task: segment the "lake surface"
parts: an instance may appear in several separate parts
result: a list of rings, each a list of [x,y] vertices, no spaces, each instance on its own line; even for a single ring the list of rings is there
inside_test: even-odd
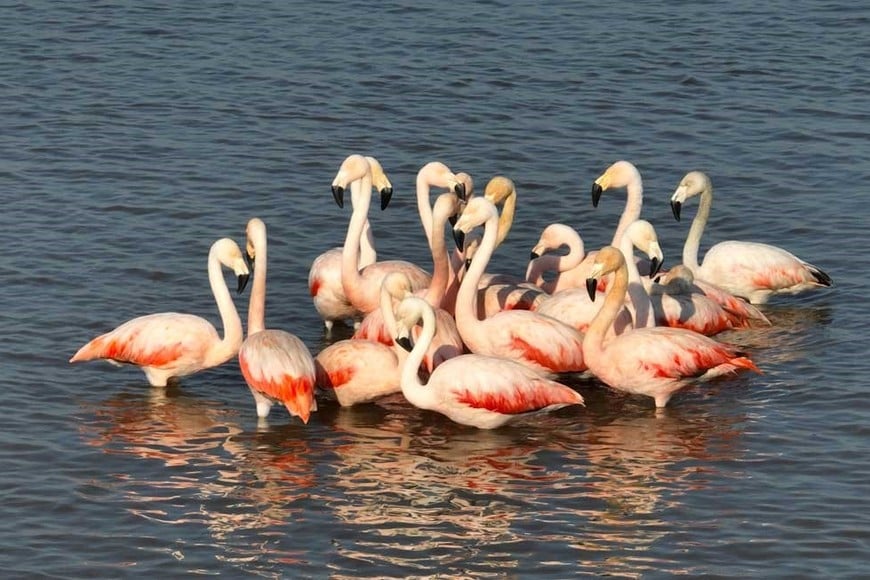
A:
[[[221,574],[260,577],[665,577],[680,573],[721,577],[867,577],[870,552],[867,308],[870,157],[870,9],[851,2],[586,2],[370,3],[324,2],[9,2],[0,9],[0,84],[3,286],[0,566],[5,577],[168,577]],[[593,382],[577,383],[588,405],[486,433],[412,408],[400,398],[348,410],[324,402],[307,426],[276,408],[262,427],[236,361],[185,379],[176,389],[152,389],[138,369],[66,362],[80,345],[131,317],[158,311],[185,311],[220,322],[205,276],[208,247],[219,236],[243,240],[246,220],[259,215],[271,231],[268,324],[297,334],[315,353],[328,343],[307,291],[307,268],[320,252],[341,244],[350,212],[333,204],[329,186],[342,160],[351,152],[377,156],[397,192],[387,212],[371,211],[380,257],[430,263],[413,200],[416,170],[435,159],[474,176],[479,191],[495,173],[512,177],[521,196],[514,229],[489,269],[520,274],[542,227],[559,220],[579,229],[589,249],[609,241],[625,195],[608,192],[595,210],[589,195],[592,181],[616,159],[629,159],[641,170],[645,187],[644,217],[656,224],[668,264],[678,263],[689,220],[675,223],[667,201],[681,178],[691,168],[708,171],[718,194],[701,251],[726,238],[776,243],[828,271],[837,285],[829,291],[775,300],[763,308],[773,327],[722,336],[747,348],[764,373],[724,379],[680,394],[659,414],[647,399],[618,395]]]

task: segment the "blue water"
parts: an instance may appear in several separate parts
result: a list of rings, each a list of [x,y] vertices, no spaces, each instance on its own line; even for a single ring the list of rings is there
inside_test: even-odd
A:
[[[624,577],[663,577],[681,573],[726,577],[864,577],[870,550],[867,372],[867,186],[870,175],[869,9],[850,2],[587,2],[370,3],[324,2],[9,2],[0,9],[0,162],[3,307],[0,562],[5,577],[100,577],[210,575],[277,577],[568,577],[583,573]],[[324,403],[307,426],[274,409],[268,426],[260,426],[236,362],[193,376],[165,392],[149,388],[141,372],[98,363],[70,366],[66,360],[85,341],[136,315],[180,309],[219,322],[204,270],[209,245],[219,237],[243,238],[246,219],[259,215],[270,228],[269,326],[294,332],[315,352],[328,343],[306,290],[307,267],[319,253],[342,242],[349,212],[334,205],[328,187],[344,156],[356,152],[378,156],[397,190],[389,210],[371,212],[380,256],[429,263],[412,195],[418,168],[436,158],[473,176],[479,189],[496,173],[512,177],[521,196],[514,230],[492,260],[491,271],[518,273],[544,225],[559,220],[579,229],[589,249],[607,243],[622,207],[623,195],[607,193],[596,210],[590,206],[590,184],[613,160],[629,159],[641,170],[645,187],[644,217],[656,225],[668,263],[677,263],[689,223],[673,221],[667,201],[684,173],[701,168],[711,175],[717,195],[702,252],[717,240],[745,239],[778,244],[827,270],[837,285],[829,291],[775,301],[763,308],[773,327],[726,336],[748,348],[764,374],[725,379],[681,394],[659,415],[646,400],[616,394],[588,382],[578,385],[588,405],[489,433],[466,428],[395,399],[348,410]]]

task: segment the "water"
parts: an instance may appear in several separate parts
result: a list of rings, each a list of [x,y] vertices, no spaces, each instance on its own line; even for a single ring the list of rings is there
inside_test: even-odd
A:
[[[348,3],[324,2],[97,3],[26,2],[2,6],[0,84],[3,281],[2,388],[3,424],[0,559],[6,577],[116,577],[190,574],[277,577],[459,576],[470,577],[607,575],[658,578],[671,575],[856,577],[866,575],[870,520],[866,496],[868,419],[864,292],[868,282],[866,184],[870,178],[868,84],[870,10],[848,2],[594,3]],[[434,158],[473,175],[480,189],[497,172],[514,178],[521,198],[515,227],[490,270],[519,273],[540,229],[554,221],[568,222],[593,249],[610,239],[624,196],[607,193],[596,210],[589,201],[591,182],[615,159],[631,159],[644,175],[645,217],[657,226],[667,260],[676,261],[689,224],[674,222],[667,201],[684,172],[698,167],[710,173],[718,194],[702,251],[716,240],[747,239],[776,243],[823,267],[838,284],[832,291],[775,301],[764,308],[773,328],[727,336],[747,347],[765,374],[723,380],[680,394],[660,416],[644,401],[581,383],[587,406],[489,433],[465,428],[396,400],[347,410],[324,404],[306,427],[275,410],[268,426],[260,427],[236,362],[189,378],[164,393],[148,387],[141,372],[95,363],[70,367],[66,360],[84,342],[132,316],[176,309],[218,320],[205,275],[207,247],[220,236],[243,237],[245,221],[256,214],[270,226],[269,324],[298,334],[314,352],[327,344],[306,290],[307,267],[318,253],[341,242],[349,213],[332,203],[328,186],[342,159],[354,151],[378,156],[397,190],[388,212],[371,212],[381,257],[429,262],[412,200],[415,171]]]

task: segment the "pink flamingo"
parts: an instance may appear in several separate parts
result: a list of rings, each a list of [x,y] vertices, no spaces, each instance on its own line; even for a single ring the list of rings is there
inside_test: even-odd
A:
[[[460,199],[465,200],[467,195],[466,184],[443,163],[434,161],[426,164],[419,170],[416,179],[416,192],[419,215],[430,247],[432,243],[433,229],[433,212],[429,197],[431,187],[445,188],[455,193]]]
[[[407,400],[416,407],[441,413],[457,423],[484,429],[497,428],[512,420],[534,413],[551,411],[570,405],[583,404],[582,396],[570,388],[549,379],[524,365],[509,359],[473,354],[462,355],[446,361],[433,371],[426,384],[422,384],[418,376],[419,366],[435,332],[435,315],[430,305],[420,298],[412,296],[402,301],[397,310],[398,331],[396,342],[411,351],[402,369],[401,380],[402,391]],[[410,329],[422,319],[422,330],[415,345],[411,349]]]
[[[583,334],[557,320],[530,311],[520,310],[503,311],[483,320],[478,319],[477,291],[479,280],[494,250],[497,233],[498,212],[493,204],[484,197],[471,199],[454,227],[456,231],[467,233],[479,225],[484,224],[484,233],[481,245],[462,281],[457,298],[456,309],[456,323],[463,341],[471,352],[507,358],[519,361],[538,371],[558,373],[582,371],[586,369],[582,355]]]
[[[671,198],[671,205],[675,219],[679,221],[682,204],[692,197],[701,194],[701,200],[683,249],[683,263],[691,269],[696,278],[718,286],[734,295],[745,299],[754,304],[764,304],[773,296],[779,294],[794,294],[822,287],[829,287],[833,285],[831,277],[815,265],[806,262],[781,248],[763,243],[736,241],[727,241],[716,244],[707,251],[702,264],[698,265],[698,254],[699,244],[710,213],[713,197],[713,190],[710,178],[701,171],[692,171],[685,175]]]
[[[358,269],[359,253],[359,241],[370,204],[372,183],[371,169],[367,160],[359,155],[350,155],[343,162],[332,184],[334,196],[339,200],[343,199],[344,190],[350,185],[354,206],[342,252],[342,287],[351,304],[363,314],[367,314],[378,307],[380,287],[384,276],[390,271],[403,271],[411,281],[413,292],[431,285],[431,276],[415,265],[405,261],[396,260],[375,262],[360,270]]]
[[[254,269],[254,279],[248,313],[248,334],[239,351],[239,361],[242,374],[254,398],[258,417],[266,419],[272,406],[276,402],[283,404],[292,416],[297,416],[307,425],[311,412],[317,410],[314,394],[315,371],[314,362],[308,349],[298,337],[282,330],[265,328],[265,307],[267,264],[267,235],[265,223],[258,218],[252,218],[247,225],[247,256]]]
[[[526,273],[526,281],[539,287],[549,294],[554,294],[558,291],[557,286],[561,283],[562,289],[569,288],[585,288],[585,280],[568,280],[585,257],[585,250],[583,240],[575,229],[567,225],[559,223],[552,223],[545,228],[531,251]],[[563,255],[547,253],[565,246],[568,251]],[[550,280],[545,280],[544,272],[556,272],[556,276]]]
[[[354,319],[357,323],[362,314],[352,306],[345,295],[341,281],[341,265],[342,247],[336,247],[322,253],[313,261],[309,272],[308,287],[316,310],[323,320],[328,335],[331,331],[335,321]],[[382,209],[386,207],[393,193],[392,185],[378,160],[373,157],[366,157],[372,171],[372,184],[380,193]],[[368,219],[366,218],[360,240],[360,250],[358,267],[362,268],[377,261],[377,256],[373,237]],[[340,203],[343,207],[343,198]]]
[[[689,268],[683,265],[677,265],[657,278],[655,283],[650,284],[649,295],[659,325],[684,328],[709,336],[731,329],[747,328],[752,326],[752,319],[733,312],[705,294],[701,289],[694,284],[694,276]]]
[[[450,267],[444,237],[444,229],[449,219],[456,215],[459,210],[459,199],[454,193],[444,193],[437,197],[433,212],[433,229],[434,233],[432,241],[433,273],[431,286],[416,293],[421,296],[434,308],[438,319],[437,331],[425,359],[425,364],[430,371],[444,360],[463,353],[464,347],[453,317],[440,306],[446,291]],[[386,322],[393,319],[393,305],[411,293],[411,285],[406,275],[398,272],[387,274],[382,284],[379,308],[368,313],[353,338],[364,338],[381,342],[389,346],[393,344],[393,332],[387,328]]]
[[[70,359],[69,363],[101,359],[116,364],[124,363],[139,366],[152,386],[165,387],[170,380],[190,375],[202,370],[220,365],[236,355],[242,342],[243,336],[241,321],[222,274],[222,265],[232,270],[238,278],[238,293],[243,290],[248,281],[249,271],[238,245],[228,237],[213,242],[208,255],[208,272],[210,285],[221,316],[225,336],[221,340],[213,324],[198,316],[171,312],[146,315],[130,320],[111,331],[95,338],[80,348]]]
[[[655,325],[655,318],[653,308],[636,265],[633,253],[635,246],[647,255],[653,270],[657,270],[663,260],[663,255],[653,226],[645,220],[637,220],[626,228],[620,242],[620,251],[627,257],[628,281],[627,300],[624,308],[620,309],[615,321],[609,328],[607,336],[618,335],[632,328],[641,328]],[[560,291],[546,298],[542,304],[534,310],[539,313],[550,316],[567,324],[584,333],[601,308],[601,301],[595,302],[585,289],[571,287]]]
[[[320,391],[339,402],[343,406],[350,406],[371,401],[390,394],[399,392],[400,388],[399,374],[400,362],[394,350],[383,344],[368,340],[351,338],[339,341],[325,348],[315,357],[316,375],[316,383]]]
[[[628,286],[628,272],[622,252],[610,245],[598,251],[587,286],[590,296],[594,297],[597,286],[596,278],[612,272],[616,274],[600,311],[589,327],[583,342],[584,357],[592,374],[609,386],[617,390],[654,397],[656,407],[664,407],[676,392],[694,382],[737,371],[741,368],[760,372],[753,362],[733,347],[697,333],[680,328],[658,327],[635,329],[605,341],[605,335],[624,302]]]

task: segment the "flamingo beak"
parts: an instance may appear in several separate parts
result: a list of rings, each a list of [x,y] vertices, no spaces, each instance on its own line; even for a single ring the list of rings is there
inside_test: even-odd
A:
[[[650,270],[649,277],[652,278],[659,272],[663,265],[663,261],[660,262],[657,257],[652,257],[650,261]]]
[[[453,234],[454,240],[457,247],[460,251],[464,251],[465,234],[462,230],[453,228]]]
[[[462,201],[466,201],[466,187],[464,183],[457,183],[454,187],[454,192]]]
[[[412,345],[409,337],[397,337],[394,341],[398,344],[404,349],[409,352],[412,350]]]
[[[586,278],[586,286],[587,292],[591,300],[594,302],[598,283],[596,278]]]
[[[237,294],[241,294],[247,286],[250,276],[249,274],[238,275],[238,281]]]
[[[337,185],[333,185],[332,190],[333,196],[336,203],[340,208],[343,208],[344,200],[344,187]]]
[[[465,267],[466,271],[470,268],[472,261],[471,259],[466,259],[465,262]]]
[[[448,220],[451,226],[451,227],[455,227],[456,223],[458,220],[458,214],[455,214],[448,217]]]
[[[671,208],[676,221],[680,221],[681,206],[681,202],[677,201],[671,201]]]
[[[390,202],[391,198],[393,194],[393,187],[386,187],[380,190],[380,203],[382,211],[386,209]]]
[[[603,188],[597,182],[593,183],[591,194],[592,196],[592,202],[594,209],[598,205],[601,196],[603,192]]]
[[[540,257],[540,254],[533,250],[530,253],[530,260],[534,260]]]

